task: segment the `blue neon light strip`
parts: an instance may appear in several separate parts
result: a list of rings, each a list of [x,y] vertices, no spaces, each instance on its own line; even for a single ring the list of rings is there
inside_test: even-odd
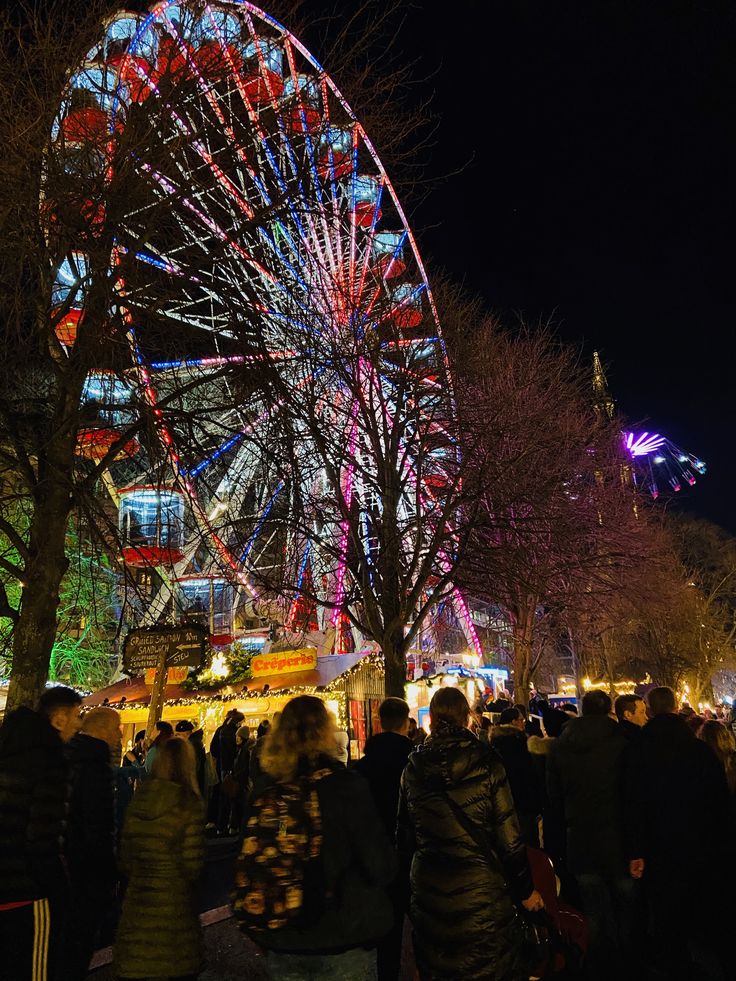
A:
[[[190,471],[190,476],[195,477],[204,469],[220,457],[240,441],[241,441],[246,434],[241,432],[236,434],[229,439],[219,448],[215,452],[198,464],[195,468]]]
[[[246,546],[240,558],[240,562],[243,564],[246,562],[251,550],[267,519],[269,514],[272,509],[276,499],[285,485],[282,480],[277,486],[272,496]]]
[[[312,541],[308,541],[306,545],[303,559],[299,571],[296,589],[298,593],[301,589],[306,570],[307,564],[311,550]]]

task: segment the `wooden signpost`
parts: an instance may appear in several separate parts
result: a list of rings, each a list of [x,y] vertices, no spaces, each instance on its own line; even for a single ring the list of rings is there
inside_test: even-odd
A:
[[[183,626],[160,626],[131,630],[125,638],[123,652],[123,669],[131,676],[144,675],[151,670],[155,669],[146,731],[149,739],[162,715],[169,668],[200,667],[204,661],[207,633],[205,627],[194,624],[188,624]]]

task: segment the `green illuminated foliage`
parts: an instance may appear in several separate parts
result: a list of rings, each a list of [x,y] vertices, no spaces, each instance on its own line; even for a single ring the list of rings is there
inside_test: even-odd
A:
[[[76,528],[72,527],[67,535],[66,550],[69,566],[61,584],[57,635],[52,651],[49,680],[63,682],[82,689],[97,689],[109,683],[114,672],[118,614],[115,609],[116,575],[106,555],[97,553],[80,536]],[[0,533],[0,583],[3,587],[7,613],[18,610],[21,600],[22,583],[10,571],[13,565],[20,564],[17,551],[4,534]],[[8,675],[12,661],[13,616],[0,616],[0,675]],[[15,502],[5,516],[17,533],[26,539],[29,523],[21,502]]]

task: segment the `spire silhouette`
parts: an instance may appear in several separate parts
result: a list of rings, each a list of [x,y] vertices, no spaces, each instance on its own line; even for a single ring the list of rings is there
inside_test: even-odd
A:
[[[615,402],[609,390],[605,373],[603,369],[599,353],[596,350],[593,354],[593,377],[594,407],[595,411],[612,419],[615,411]]]

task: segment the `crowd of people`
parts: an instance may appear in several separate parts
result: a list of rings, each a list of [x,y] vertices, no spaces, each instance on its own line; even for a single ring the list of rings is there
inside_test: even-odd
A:
[[[82,981],[100,935],[114,932],[113,973],[121,981],[161,978],[193,981],[203,969],[204,947],[195,900],[209,833],[239,836],[233,910],[243,930],[263,949],[273,980],[398,981],[410,923],[414,962],[421,981],[523,981],[534,976],[724,981],[731,977],[728,928],[734,911],[729,889],[736,795],[736,741],[726,719],[699,717],[666,687],[613,700],[603,690],[586,691],[580,711],[555,709],[539,699],[531,713],[502,694],[473,710],[457,687],[441,687],[430,701],[430,736],[417,726],[404,699],[388,698],[379,706],[380,730],[368,739],[361,759],[349,761],[347,740],[318,696],[297,696],[253,734],[238,709],[229,711],[206,750],[203,731],[189,721],[159,722],[151,740],[141,731],[122,755],[120,713],[106,705],[83,712],[79,694],[61,686],[47,689],[36,712],[24,707],[9,714],[0,728],[0,945],[3,977],[11,981]]]

